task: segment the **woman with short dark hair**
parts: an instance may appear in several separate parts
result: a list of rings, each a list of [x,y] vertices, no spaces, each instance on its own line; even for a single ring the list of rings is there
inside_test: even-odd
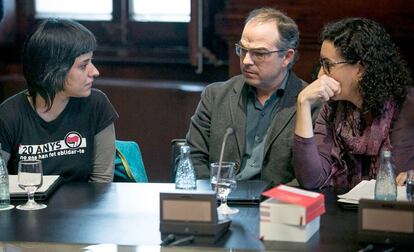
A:
[[[85,27],[74,21],[58,19],[47,19],[42,21],[28,37],[25,42],[22,57],[23,71],[27,84],[28,89],[21,92],[11,97],[0,105],[0,140],[3,150],[3,156],[9,163],[10,174],[16,174],[18,160],[42,159],[44,174],[59,174],[69,181],[81,181],[110,182],[113,178],[115,146],[115,136],[114,121],[118,116],[115,110],[103,92],[92,88],[93,80],[100,74],[92,62],[93,52],[96,48],[96,40],[93,34]]]
[[[393,154],[398,184],[404,184],[406,170],[414,168],[414,117],[411,111],[414,105],[414,96],[413,81],[405,61],[401,58],[397,48],[386,31],[376,22],[361,18],[348,18],[327,25],[323,30],[321,36],[322,43],[320,55],[321,67],[318,78],[301,92],[298,97],[294,147],[294,159],[295,173],[300,184],[306,188],[320,188],[328,186],[347,187],[354,186],[364,179],[375,179],[379,166],[381,149],[390,149]],[[309,107],[320,100],[325,102],[321,110],[313,130]]]

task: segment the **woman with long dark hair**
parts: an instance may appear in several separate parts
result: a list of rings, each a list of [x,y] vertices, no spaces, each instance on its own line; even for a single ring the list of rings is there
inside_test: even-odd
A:
[[[414,103],[413,81],[405,61],[401,57],[397,48],[386,31],[376,22],[361,18],[348,18],[327,25],[323,30],[321,36],[322,45],[320,55],[321,68],[317,79],[303,90],[298,97],[294,147],[294,159],[295,173],[300,184],[306,188],[321,188],[327,186],[352,187],[364,179],[375,179],[379,166],[381,148],[392,150],[398,183],[402,184],[405,179],[405,171],[414,168],[414,118],[412,110]],[[310,110],[311,105],[321,100],[324,102],[313,131]]]

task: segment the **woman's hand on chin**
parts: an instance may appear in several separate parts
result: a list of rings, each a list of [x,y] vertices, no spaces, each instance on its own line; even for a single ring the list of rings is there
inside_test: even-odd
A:
[[[298,103],[301,105],[311,105],[320,100],[324,101],[328,101],[336,95],[340,94],[341,90],[341,86],[339,82],[332,78],[326,75],[322,75],[322,76],[310,84],[304,89],[300,93],[298,97]]]

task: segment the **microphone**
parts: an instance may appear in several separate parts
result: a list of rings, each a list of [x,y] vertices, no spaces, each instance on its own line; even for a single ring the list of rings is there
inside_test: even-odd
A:
[[[190,243],[192,243],[194,240],[195,238],[192,234],[191,236],[185,237],[177,240],[171,243],[170,246],[184,245]]]
[[[223,139],[220,156],[219,161],[216,178],[217,180],[217,185],[215,189],[215,190],[217,194],[218,188],[218,184],[221,170],[223,157],[225,147],[228,136],[234,133],[234,129],[230,127],[228,128],[227,128],[225,133]]]
[[[175,241],[176,237],[174,234],[170,234],[163,240],[162,241],[160,245],[163,246],[169,245],[171,243]]]

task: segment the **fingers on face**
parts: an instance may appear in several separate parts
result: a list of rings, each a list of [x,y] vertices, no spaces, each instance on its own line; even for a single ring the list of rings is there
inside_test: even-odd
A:
[[[321,85],[317,87],[316,92],[318,98],[324,101],[328,101],[330,98],[330,96],[328,92],[327,91],[326,87],[323,85]]]
[[[329,88],[335,94],[339,94],[341,90],[341,87],[339,82],[332,78],[326,75],[323,75],[321,78],[321,83],[325,86]]]
[[[406,172],[402,172],[397,176],[396,181],[398,186],[403,186],[405,182],[407,177],[407,173]]]
[[[329,101],[331,96],[328,95],[327,92],[324,92],[320,95],[322,96],[321,99],[326,102],[327,101]]]
[[[320,84],[319,89],[320,97],[323,101],[327,101],[332,97],[337,94],[340,90],[339,83],[335,81],[336,82],[332,82],[330,79],[326,78],[328,76],[322,76],[320,79]]]
[[[334,90],[330,87],[328,85],[326,88],[325,86],[325,91],[328,95],[330,97],[334,96],[335,94]]]
[[[334,81],[330,82],[328,82],[328,85],[330,89],[334,94],[335,95],[339,94],[341,90],[340,85],[338,82]]]

